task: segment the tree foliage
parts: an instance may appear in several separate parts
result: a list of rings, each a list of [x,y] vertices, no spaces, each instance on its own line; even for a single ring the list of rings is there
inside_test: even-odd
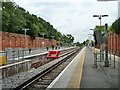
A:
[[[105,32],[105,26],[102,25],[101,28],[101,32]],[[100,30],[100,26],[96,26],[96,30]]]
[[[101,29],[102,35],[105,35],[105,26],[103,26],[105,25],[101,26]],[[108,26],[108,31],[111,30],[112,30],[112,25],[110,26]],[[95,28],[96,30],[100,30],[100,26],[96,26]]]
[[[116,34],[120,34],[120,18],[116,20],[112,25],[112,27],[113,29]]]
[[[78,47],[82,46],[78,41],[76,44],[76,46],[80,46]]]
[[[116,34],[120,34],[120,18],[118,19],[114,22],[113,23],[110,27],[108,25],[108,32],[110,30],[115,32]],[[101,26],[101,33],[102,31],[104,36],[105,33],[105,26]],[[95,29],[98,30],[96,29],[100,30],[100,26],[96,26]]]
[[[72,35],[65,35],[65,34],[63,35],[57,30],[48,22],[47,22],[40,17],[35,16],[37,15],[31,14],[23,8],[19,6],[14,2],[2,2],[2,30],[5,32],[15,33],[24,34],[24,31],[21,29],[28,28],[29,28],[29,31],[27,31],[27,35],[29,35],[33,38],[38,37],[42,37],[41,33],[42,34],[45,33],[45,38],[47,38],[52,39],[51,35],[52,36],[56,36],[55,37],[54,39],[59,40],[60,37],[62,42],[63,37],[65,40],[69,40],[71,37],[71,42],[73,42],[74,38]]]

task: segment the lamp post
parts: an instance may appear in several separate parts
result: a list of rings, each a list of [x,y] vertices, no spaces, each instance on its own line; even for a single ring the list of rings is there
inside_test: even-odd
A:
[[[72,46],[72,36],[70,39],[70,46]]]
[[[108,17],[108,15],[93,15],[93,17],[98,17],[98,18],[100,21],[100,31],[101,29],[101,21],[102,17]]]
[[[91,37],[88,37],[89,41],[89,45],[91,46],[91,50],[92,50],[92,46],[91,39],[92,41]],[[94,34],[87,34],[91,36],[92,35]]]
[[[43,36],[43,40],[42,45],[43,43],[43,49],[44,47],[44,37],[45,33],[41,34]]]
[[[51,36],[52,38],[53,40],[55,36]],[[52,44],[55,44],[53,42],[52,40]]]
[[[63,43],[62,47],[64,47],[64,39],[61,41],[63,41],[62,45]]]
[[[59,39],[59,49],[60,47],[60,37]]]
[[[107,28],[108,26],[106,22],[105,27],[105,66],[108,67],[109,67],[108,52],[108,35]]]
[[[27,47],[26,43],[27,45],[26,41],[27,42],[26,38],[26,34],[27,30],[29,30],[29,28],[27,29],[21,29],[25,31],[25,56],[26,54],[26,45]]]
[[[101,30],[101,21],[102,17],[108,17],[108,15],[93,15],[93,17],[98,17],[98,18],[100,21],[100,32]],[[101,60],[101,54],[102,50],[101,43],[100,45],[100,62]]]
[[[95,33],[93,32],[99,29],[97,29],[89,29],[94,31],[92,32]],[[95,50],[95,42],[94,43],[94,52]],[[95,41],[95,37],[94,40]]]

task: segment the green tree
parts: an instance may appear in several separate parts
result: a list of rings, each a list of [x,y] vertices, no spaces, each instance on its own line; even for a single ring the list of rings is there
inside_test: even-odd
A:
[[[11,2],[3,2],[2,5],[2,13],[3,11],[2,15],[2,19],[3,23],[2,21],[3,29],[3,31],[15,33],[20,31],[18,30],[22,30],[20,29],[24,27],[22,26],[25,26],[26,22],[25,24],[25,20],[22,14],[23,12],[24,11],[20,10],[18,5],[15,4],[17,3]]]
[[[74,38],[71,34],[67,34],[68,40],[70,43],[70,44],[74,42]]]
[[[77,41],[76,46],[81,46],[79,42],[78,43]]]
[[[2,2],[2,30],[5,32],[15,33],[24,34],[24,31],[21,29],[28,28],[29,28],[29,31],[27,31],[27,35],[30,35],[34,40],[34,38],[40,36],[38,37],[42,37],[42,35],[40,34],[45,33],[45,38],[53,39],[51,37],[51,36],[55,36],[55,39],[58,40],[59,40],[60,37],[60,41],[63,41],[64,38],[64,41],[68,43],[71,42],[71,44],[74,40],[74,37],[70,34],[67,35],[63,34],[62,36],[61,32],[60,32],[56,29],[48,22],[47,22],[43,19],[40,17],[35,16],[37,15],[31,14],[23,8],[19,6],[14,2],[10,2],[12,1],[8,2]]]
[[[112,27],[113,29],[116,34],[120,34],[120,18],[116,20],[112,25]]]

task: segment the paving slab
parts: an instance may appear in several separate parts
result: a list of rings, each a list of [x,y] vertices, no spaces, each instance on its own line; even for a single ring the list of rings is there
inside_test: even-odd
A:
[[[84,61],[83,72],[81,81],[80,88],[109,88],[109,89],[111,88],[118,89],[118,66],[117,64],[120,62],[116,62],[116,68],[114,70],[113,66],[108,67],[104,67],[103,62],[98,62],[98,66],[96,69],[93,63],[94,59],[94,57],[91,50],[88,48],[86,50],[85,60]]]
[[[83,51],[85,51],[85,48],[84,48],[80,51],[80,53],[78,53],[78,55],[67,66],[47,88],[49,90],[49,88],[71,88],[71,87],[73,88],[76,87],[76,84],[78,84],[79,81],[79,78],[78,78],[80,76],[80,71],[78,70],[77,71],[79,71],[79,72],[76,72],[76,67],[79,66],[81,64],[79,63],[82,60],[80,59],[83,54]],[[78,77],[75,77],[77,75]],[[73,82],[73,80],[75,81]],[[79,64],[78,64],[79,63]],[[75,72],[74,71],[75,71]],[[72,79],[71,78],[72,78]],[[76,80],[76,81],[75,80]]]

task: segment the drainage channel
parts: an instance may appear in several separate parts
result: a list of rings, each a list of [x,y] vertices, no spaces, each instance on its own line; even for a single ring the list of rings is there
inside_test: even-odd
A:
[[[33,80],[28,80],[25,85],[22,85],[16,88],[18,90],[18,89],[23,90],[27,90],[25,89],[30,90],[37,90],[46,89],[55,78],[61,73],[64,69],[73,59],[80,51],[82,49],[78,49],[69,54],[63,57],[66,57],[62,59],[62,60],[51,67],[47,69],[46,70],[35,77],[34,76]]]

